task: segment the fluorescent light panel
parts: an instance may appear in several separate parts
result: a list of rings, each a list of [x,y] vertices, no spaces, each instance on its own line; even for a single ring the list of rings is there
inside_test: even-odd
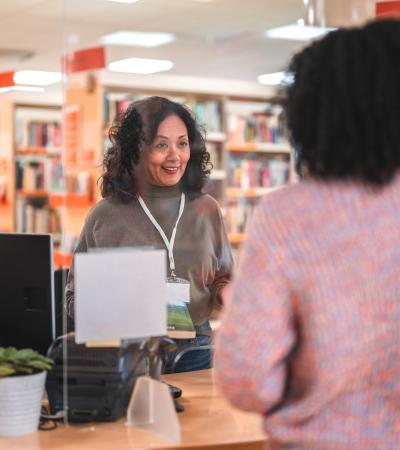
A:
[[[263,74],[258,76],[258,82],[262,84],[269,85],[278,85],[292,83],[293,81],[293,75],[287,72],[274,72],[276,73]]]
[[[100,40],[103,44],[111,45],[132,46],[138,46],[145,47],[149,48],[156,47],[169,43],[175,40],[175,36],[169,33],[153,32],[139,32],[123,31],[119,31],[114,33],[103,36]]]
[[[109,71],[119,72],[139,74],[150,74],[170,70],[173,66],[173,62],[166,60],[150,59],[138,58],[128,58],[126,59],[118,60],[110,63],[108,66]]]
[[[320,27],[314,26],[305,25],[297,24],[292,24],[284,26],[267,30],[265,32],[266,37],[276,39],[283,39],[299,41],[308,41],[322,36],[326,34],[331,31],[335,30],[335,28]]]
[[[58,72],[36,71],[34,70],[24,70],[15,72],[13,79],[16,84],[25,85],[43,86],[60,82],[62,78],[62,73]]]

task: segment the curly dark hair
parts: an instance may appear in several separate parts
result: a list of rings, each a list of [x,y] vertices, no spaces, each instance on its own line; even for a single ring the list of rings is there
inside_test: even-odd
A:
[[[293,57],[288,70],[295,80],[285,88],[284,112],[292,144],[295,149],[297,158],[296,166],[300,175],[309,175],[323,179],[357,180],[372,186],[382,186],[390,182],[400,166],[400,126],[398,122],[400,109],[400,20],[378,20],[359,28],[340,29],[315,42]]]
[[[160,123],[169,116],[176,115],[183,121],[187,129],[190,148],[190,157],[184,174],[181,180],[182,189],[191,199],[200,196],[210,173],[212,166],[210,162],[210,155],[206,149],[205,139],[191,112],[186,106],[163,97],[152,96],[131,103],[121,119],[116,119],[109,131],[109,138],[112,144],[106,152],[103,162],[103,173],[101,177],[101,192],[103,197],[116,196],[125,201],[129,201],[136,192],[136,186],[134,174],[134,168],[138,163],[143,146],[150,145],[155,137]]]

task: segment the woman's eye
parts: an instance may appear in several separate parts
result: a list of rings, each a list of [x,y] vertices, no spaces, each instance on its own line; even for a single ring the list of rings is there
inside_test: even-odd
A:
[[[167,148],[167,144],[163,142],[156,144],[156,148],[160,149],[164,149]]]
[[[180,147],[184,148],[188,146],[188,142],[184,141],[183,141],[179,143]]]

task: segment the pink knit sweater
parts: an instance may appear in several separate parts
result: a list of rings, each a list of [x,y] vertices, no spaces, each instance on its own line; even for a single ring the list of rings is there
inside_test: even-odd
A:
[[[389,186],[378,192],[350,183],[308,181],[289,186],[265,197],[256,212],[249,230],[249,238],[243,250],[217,338],[215,363],[217,383],[224,394],[238,407],[263,414],[265,429],[272,441],[287,449],[344,450],[400,450],[400,176]]]

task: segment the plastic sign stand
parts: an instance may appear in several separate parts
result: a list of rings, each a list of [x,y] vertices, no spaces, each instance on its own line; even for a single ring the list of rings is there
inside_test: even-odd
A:
[[[147,376],[137,378],[131,399],[127,411],[127,426],[133,426],[157,433],[170,440],[176,442],[181,442],[181,434],[180,425],[175,408],[175,406],[167,384],[156,380]]]

